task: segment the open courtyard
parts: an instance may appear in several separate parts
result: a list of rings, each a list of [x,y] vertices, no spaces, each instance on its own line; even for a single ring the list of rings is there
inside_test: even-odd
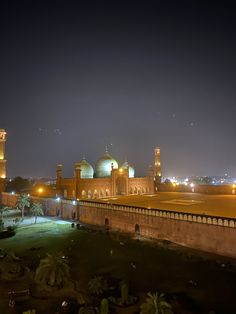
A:
[[[159,209],[182,212],[196,214],[203,214],[208,215],[225,217],[232,218],[236,218],[236,195],[212,195],[193,193],[169,192],[159,192],[155,194],[134,195],[111,197],[107,197],[96,201],[101,202],[116,204],[120,204],[155,209]]]

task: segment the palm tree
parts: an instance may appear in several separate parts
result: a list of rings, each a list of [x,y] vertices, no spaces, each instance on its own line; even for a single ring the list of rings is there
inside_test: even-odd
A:
[[[25,194],[20,194],[20,195],[17,200],[16,204],[17,208],[19,208],[21,211],[22,217],[22,221],[24,218],[24,213],[25,207],[30,207],[30,201],[29,197]]]
[[[35,217],[35,225],[37,221],[37,217],[39,216],[43,216],[44,214],[43,210],[42,205],[41,203],[33,203],[31,209],[32,212]]]
[[[5,206],[0,206],[0,218],[2,221],[4,212],[7,212],[9,209],[9,207]]]
[[[141,309],[140,314],[173,314],[171,305],[167,302],[166,301],[164,297],[164,295],[162,292],[159,296],[158,293],[153,293],[153,295],[150,291],[147,295],[146,302],[142,304],[141,305]]]
[[[58,254],[56,255],[46,254],[48,255],[44,258],[40,260],[40,264],[36,270],[35,277],[35,281],[45,286],[48,286],[62,288],[64,285],[68,280],[70,276],[70,270],[67,259],[63,256]]]
[[[108,285],[106,280],[101,276],[94,276],[89,282],[88,284],[89,290],[92,294],[99,295],[103,294],[104,291],[108,289]]]

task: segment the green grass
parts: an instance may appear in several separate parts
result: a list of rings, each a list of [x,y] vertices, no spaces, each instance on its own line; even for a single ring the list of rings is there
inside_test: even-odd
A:
[[[61,247],[64,240],[67,234],[69,235],[72,231],[70,225],[66,224],[58,224],[54,222],[44,222],[46,223],[33,224],[33,225],[21,227],[17,229],[17,233],[15,237],[4,239],[0,241],[0,247],[9,251],[13,250],[13,251],[21,253],[25,250],[30,249],[33,245],[33,247],[42,246],[46,249],[51,250],[57,250]]]
[[[221,313],[225,305],[236,313],[236,305],[234,301],[236,272],[229,272],[225,269],[221,268],[212,260],[207,260],[206,256],[194,255],[192,251],[184,249],[170,249],[166,246],[150,242],[140,242],[132,239],[127,236],[114,233],[109,234],[80,231],[67,224],[58,224],[54,222],[48,222],[19,228],[15,237],[0,240],[0,247],[8,252],[14,252],[23,259],[25,264],[31,269],[36,269],[40,259],[47,253],[63,252],[68,257],[71,270],[72,279],[79,281],[81,286],[87,289],[87,281],[96,274],[101,274],[108,278],[113,278],[117,282],[124,279],[129,283],[132,293],[138,294],[150,291],[164,292],[168,294],[182,293],[203,309],[213,309]],[[31,284],[26,279],[19,281],[13,281],[7,282],[0,279],[0,293],[4,293],[7,284],[8,289],[18,289]],[[190,280],[195,280],[198,284],[197,288],[189,287],[185,284]],[[39,301],[35,301],[35,306],[39,308],[39,314],[44,313]],[[0,301],[0,313],[3,313],[3,305]],[[135,263],[136,269],[132,268],[131,263]],[[183,311],[185,304],[180,313],[188,313]],[[222,291],[225,296],[222,298]],[[199,313],[193,311],[189,313]]]

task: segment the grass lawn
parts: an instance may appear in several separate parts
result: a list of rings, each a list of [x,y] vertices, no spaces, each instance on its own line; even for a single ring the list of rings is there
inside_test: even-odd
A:
[[[80,289],[87,290],[87,282],[94,274],[100,274],[117,282],[124,280],[129,283],[131,294],[138,295],[143,298],[148,291],[166,293],[167,297],[173,305],[175,313],[208,313],[211,309],[218,313],[236,313],[235,289],[236,283],[236,273],[234,268],[229,266],[223,267],[212,258],[208,258],[206,254],[195,254],[194,251],[175,247],[171,245],[153,242],[135,240],[123,234],[99,232],[90,232],[73,228],[68,224],[59,224],[53,221],[20,227],[14,237],[0,240],[0,247],[8,252],[13,252],[20,257],[26,266],[31,270],[35,270],[39,263],[40,258],[44,257],[47,253],[55,253],[60,252],[69,258],[72,279],[78,281]],[[7,291],[18,290],[29,288],[35,290],[35,285],[31,277],[25,275],[18,279],[12,280],[6,280],[1,275],[0,284],[0,313],[21,313],[21,311],[33,308],[37,309],[37,314],[54,314],[58,309],[63,298],[72,296],[66,289],[63,294],[47,294],[41,297],[33,295],[29,300],[18,304],[15,309],[8,309]],[[139,305],[133,308],[125,309],[119,309],[117,313],[137,313]],[[189,281],[196,282],[196,286],[188,283]],[[0,267],[4,260],[0,258]]]

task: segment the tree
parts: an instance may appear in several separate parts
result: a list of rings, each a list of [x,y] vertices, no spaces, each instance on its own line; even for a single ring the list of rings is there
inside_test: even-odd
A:
[[[9,207],[5,206],[0,206],[0,218],[2,221],[4,212],[7,212],[9,209]]]
[[[35,225],[37,221],[37,217],[39,216],[43,216],[44,214],[43,210],[42,205],[41,203],[33,203],[31,209],[32,212],[35,217]]]
[[[89,290],[92,294],[99,295],[103,294],[104,291],[108,289],[108,285],[106,280],[101,276],[95,276],[90,280],[88,284]]]
[[[167,302],[166,301],[164,297],[164,295],[162,292],[159,296],[158,293],[153,293],[153,295],[150,291],[147,295],[146,302],[141,305],[141,309],[140,314],[173,314],[171,305]]]
[[[17,193],[27,192],[32,188],[32,184],[30,180],[21,177],[17,177],[12,180],[7,182],[6,186],[6,190],[7,192],[11,192],[13,191]]]
[[[20,194],[20,195],[17,200],[16,204],[17,208],[19,208],[21,210],[22,220],[24,219],[24,213],[25,207],[30,207],[30,201],[29,197],[25,194]]]
[[[164,184],[169,185],[171,185],[171,180],[167,178],[166,180],[165,178]]]
[[[40,260],[40,264],[36,270],[35,277],[35,281],[45,286],[55,287],[62,288],[68,280],[70,276],[70,270],[67,259],[63,256],[58,254],[55,255],[47,254],[48,255],[44,258]]]

